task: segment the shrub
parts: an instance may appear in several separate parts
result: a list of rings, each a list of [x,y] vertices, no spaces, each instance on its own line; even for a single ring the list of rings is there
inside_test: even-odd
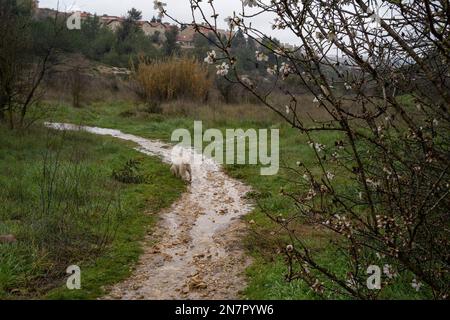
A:
[[[205,100],[211,85],[211,80],[209,79],[207,69],[194,59],[170,57],[172,58],[160,60],[155,62],[149,63],[141,59],[135,73],[135,78],[142,97],[146,103],[158,103],[175,99],[184,98],[195,100]]]
[[[123,183],[132,184],[139,184],[143,183],[147,180],[147,176],[141,173],[141,161],[138,159],[129,159],[120,170],[113,170],[112,177],[116,180]]]

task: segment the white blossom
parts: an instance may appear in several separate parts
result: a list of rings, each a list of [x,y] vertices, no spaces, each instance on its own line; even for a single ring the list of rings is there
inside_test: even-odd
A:
[[[381,254],[377,252],[376,254],[375,254],[378,259],[384,259],[385,257],[385,255],[383,254]]]
[[[237,25],[238,27],[242,21],[241,18],[234,16],[235,17],[228,16],[230,17],[225,18],[225,20],[224,20],[228,25],[230,29],[234,29]]]
[[[213,64],[215,62],[216,58],[216,53],[213,49],[211,52],[207,52],[207,55],[205,59],[204,58],[204,62],[208,63],[209,64]]]
[[[335,175],[334,174],[330,172],[326,172],[326,176],[329,181],[330,179],[330,181],[334,179]]]
[[[257,51],[256,50],[255,54],[257,61],[262,62],[267,62],[269,59],[269,57],[265,54],[263,52]]]
[[[388,176],[392,175],[392,173],[388,168],[384,166],[383,168],[383,172],[385,172]]]
[[[270,67],[271,66],[267,67],[267,73],[271,75],[276,75],[277,71],[276,70],[276,66]]]
[[[167,4],[157,0],[155,0],[154,3],[154,9],[158,11],[158,17],[160,18],[164,17],[165,10],[164,7],[168,5]]]
[[[357,281],[356,280],[353,276],[352,274],[349,279],[346,280],[346,282],[347,286],[353,289],[356,289],[358,285]]]
[[[229,65],[225,62],[224,62],[220,65],[216,66],[217,71],[217,75],[224,76],[226,76],[228,74],[229,70]]]
[[[367,178],[366,181],[367,184],[373,187],[378,187],[380,186],[380,182],[373,180],[369,178]]]
[[[390,279],[392,279],[398,275],[392,270],[392,269],[390,265],[389,264],[385,264],[383,267],[383,273]]]
[[[280,67],[279,72],[281,73],[282,77],[283,80],[287,78],[292,71],[293,71],[291,66],[288,64],[284,62],[283,62]]]
[[[274,21],[273,26],[272,24],[272,29],[275,30],[277,29],[280,30],[286,29],[287,25],[283,20],[279,18],[275,18]]]
[[[416,279],[413,279],[411,285],[417,292],[419,291],[423,284]]]
[[[325,96],[329,96],[330,94],[330,93],[328,89],[328,88],[323,85],[320,85],[321,90],[324,94]]]
[[[282,48],[278,48],[274,50],[275,55],[279,57],[283,55],[284,54],[284,50]]]
[[[286,114],[289,114],[290,112],[290,108],[287,104],[285,107]]]
[[[317,151],[318,152],[320,152],[324,150],[325,146],[325,145],[318,143],[313,142],[309,142],[310,147],[311,147]]]
[[[312,188],[310,189],[309,190],[306,197],[305,196],[305,200],[310,200],[314,198],[317,194],[315,190]]]
[[[315,292],[322,293],[324,290],[322,283],[317,279],[316,279],[314,283],[311,287]]]
[[[323,95],[321,94],[320,94],[313,99],[313,103],[318,103],[323,99]]]

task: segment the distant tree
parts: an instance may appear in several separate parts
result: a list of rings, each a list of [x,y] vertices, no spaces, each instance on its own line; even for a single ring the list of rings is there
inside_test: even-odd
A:
[[[114,50],[115,38],[116,40],[115,34],[110,29],[106,27],[102,27],[96,37],[91,43],[89,57],[96,60],[102,60],[106,54],[108,54],[112,50]]]
[[[39,38],[36,42],[33,36],[34,27],[32,6],[30,1],[0,0],[0,49],[0,121],[7,119],[11,130],[16,126],[15,116],[17,115],[19,128],[25,126],[25,118],[29,110],[38,100],[42,82],[53,63],[52,57],[55,41],[58,37],[56,19],[53,27],[48,34],[40,34],[45,38]]]
[[[160,31],[155,31],[155,33],[150,36],[151,41],[156,44],[159,44],[161,40],[160,37],[161,34]]]
[[[98,35],[101,29],[100,18],[96,15],[92,16],[89,16],[83,23],[83,27],[81,30],[83,34],[86,39],[91,41],[95,39]]]
[[[176,28],[169,28],[165,33],[166,40],[164,44],[163,45],[163,54],[167,56],[169,56],[175,54],[179,51],[179,47],[177,43],[178,29]]]
[[[128,15],[127,16],[120,27],[117,31],[118,40],[121,41],[125,41],[128,37],[132,36],[136,33],[139,32],[140,29],[138,25],[138,21],[142,18],[142,12],[134,8],[132,8],[132,9],[128,11]]]
[[[231,53],[235,56],[239,67],[245,70],[249,71],[255,69],[254,59],[255,51],[250,50],[250,48],[248,44],[247,39],[242,31],[238,30],[235,35],[232,41],[231,46]]]
[[[209,49],[211,44],[209,39],[197,33],[194,36],[193,44],[194,46],[194,55],[197,59],[202,60],[206,55],[206,53]]]
[[[141,20],[142,18],[142,12],[134,8],[132,8],[132,9],[128,11],[128,18],[133,21],[136,22]]]
[[[235,35],[232,42],[232,48],[234,49],[238,49],[247,46],[247,41],[245,37],[243,32],[240,30],[238,30]]]

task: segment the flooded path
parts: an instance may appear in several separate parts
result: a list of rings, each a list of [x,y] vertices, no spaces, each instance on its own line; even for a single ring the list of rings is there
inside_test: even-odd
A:
[[[242,239],[245,226],[240,218],[253,209],[243,197],[250,189],[242,183],[227,176],[212,159],[202,157],[190,149],[182,150],[192,155],[192,182],[187,192],[168,209],[160,213],[161,220],[145,239],[144,251],[131,277],[109,289],[108,294],[104,299],[235,299],[239,297],[239,293],[246,285],[243,272],[250,262],[243,252]],[[118,130],[53,123],[46,123],[48,127],[61,130],[81,130],[100,135],[106,135],[133,142],[138,145],[137,150],[145,154],[160,156],[164,162],[170,162],[172,145],[123,133]]]

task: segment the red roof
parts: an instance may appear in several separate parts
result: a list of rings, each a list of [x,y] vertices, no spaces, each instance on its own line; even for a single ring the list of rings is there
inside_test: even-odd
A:
[[[83,18],[86,18],[92,16],[90,13],[86,12],[81,12],[80,16]]]
[[[116,20],[121,21],[125,20],[124,19],[123,17],[113,16],[101,16],[100,19],[108,22]]]

